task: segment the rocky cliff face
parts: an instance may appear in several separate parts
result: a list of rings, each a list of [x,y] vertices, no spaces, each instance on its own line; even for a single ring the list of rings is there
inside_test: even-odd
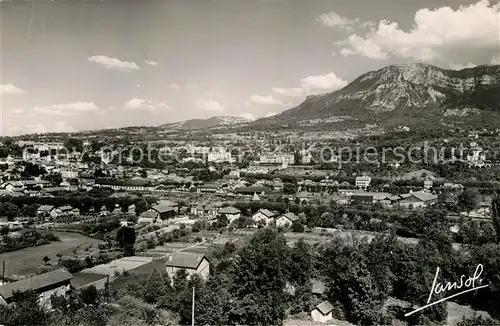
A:
[[[298,120],[341,115],[364,116],[382,113],[392,113],[396,116],[417,110],[422,110],[426,114],[430,113],[444,116],[447,110],[467,109],[469,113],[475,110],[500,111],[500,66],[479,66],[458,71],[442,69],[431,65],[423,64],[410,64],[406,65],[391,65],[376,71],[369,72],[359,77],[342,89],[334,92],[309,97],[300,105],[272,118],[275,120]]]

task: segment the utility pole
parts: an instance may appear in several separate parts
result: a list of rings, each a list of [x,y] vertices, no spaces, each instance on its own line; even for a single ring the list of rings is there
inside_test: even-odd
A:
[[[5,260],[3,260],[2,267],[2,285],[5,285]]]
[[[194,322],[195,306],[195,287],[193,287],[192,296],[192,326],[194,326]]]
[[[109,276],[108,274],[107,279],[105,285],[105,302],[108,303],[109,303]]]

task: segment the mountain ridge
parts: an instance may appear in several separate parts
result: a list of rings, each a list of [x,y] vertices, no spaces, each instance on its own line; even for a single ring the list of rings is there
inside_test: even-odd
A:
[[[465,117],[460,112],[453,114],[446,114],[451,110],[465,110],[467,116],[473,116],[479,114],[487,114],[497,115],[500,111],[500,65],[484,65],[459,70],[445,69],[428,64],[420,63],[391,65],[365,73],[356,78],[342,89],[321,94],[308,96],[302,103],[275,116],[254,122],[249,125],[278,124],[289,124],[308,119],[323,119],[339,116],[350,116],[361,122],[371,123],[379,121],[386,125],[398,123],[406,116],[412,118],[408,123],[412,123],[420,114],[422,118],[445,119],[458,116]]]
[[[167,123],[156,127],[160,129],[171,130],[191,130],[204,129],[216,127],[228,126],[232,126],[249,122],[251,121],[243,117],[229,116],[215,116],[205,119],[190,119],[182,121],[171,123]]]

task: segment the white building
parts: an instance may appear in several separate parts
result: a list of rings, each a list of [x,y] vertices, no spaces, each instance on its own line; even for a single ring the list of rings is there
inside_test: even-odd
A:
[[[428,190],[432,188],[433,186],[433,181],[428,179],[429,180],[425,180],[424,183],[424,189]]]
[[[23,279],[16,282],[10,283],[0,286],[0,304],[3,305],[11,304],[14,292],[32,290],[36,292],[39,296],[39,304],[46,308],[51,308],[51,302],[50,298],[52,295],[61,296],[65,296],[70,290],[70,282],[73,277],[70,273],[62,269],[61,269],[46,273]]]
[[[234,161],[230,152],[227,152],[225,148],[219,147],[215,147],[211,149],[211,150],[208,154],[207,158],[208,162],[213,162],[217,163],[230,162],[230,163]]]
[[[301,163],[304,164],[310,164],[312,160],[312,156],[310,152],[311,151],[306,150],[302,150],[300,154],[301,158]]]
[[[33,146],[34,149],[40,151],[38,152],[44,151],[57,150],[61,150],[65,148],[63,143],[55,142],[37,142],[39,143],[34,143]]]
[[[323,301],[323,302],[317,305],[311,312],[311,317],[313,321],[325,323],[333,319],[332,312],[334,307],[331,303],[327,301]]]
[[[64,168],[59,170],[62,178],[65,179],[74,179],[78,178],[78,170],[69,168]]]
[[[371,177],[367,176],[358,176],[360,177],[356,177],[355,182],[356,187],[360,188],[361,189],[365,189],[369,186],[371,181]]]
[[[267,226],[268,225],[272,222],[275,215],[274,213],[266,209],[261,209],[253,215],[252,218],[253,221],[258,224],[259,223],[263,223]]]
[[[485,165],[486,158],[486,154],[483,153],[483,149],[476,144],[478,143],[472,142],[470,146],[472,151],[471,153],[467,155],[467,161],[470,166],[472,166],[481,167]]]
[[[218,213],[219,214],[223,215],[228,219],[229,223],[231,223],[235,220],[239,218],[241,214],[241,211],[238,209],[234,207],[228,206],[230,207],[224,207],[219,210]]]
[[[178,270],[184,269],[187,273],[189,278],[192,274],[197,274],[204,279],[208,278],[210,271],[210,262],[207,257],[203,254],[197,253],[181,252],[177,252],[172,254],[169,258],[166,263],[166,270],[172,280]]]
[[[299,217],[293,213],[289,212],[291,213],[287,213],[279,217],[276,221],[276,226],[279,227],[284,227],[288,228],[292,226],[293,222],[298,221],[299,219]]]
[[[260,155],[260,163],[267,164],[291,164],[295,163],[295,156],[292,154],[284,154],[268,153],[270,154],[266,154]]]

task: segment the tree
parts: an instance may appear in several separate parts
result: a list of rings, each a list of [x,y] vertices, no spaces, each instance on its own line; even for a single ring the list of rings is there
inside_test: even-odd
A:
[[[45,265],[47,265],[50,260],[50,257],[46,256],[44,256],[43,259]]]
[[[298,233],[302,233],[306,230],[300,221],[294,221],[292,225],[292,231]]]
[[[162,299],[162,305],[167,305],[166,297],[170,297],[172,294],[171,284],[168,274],[163,275],[163,276],[154,269],[149,279],[142,282],[141,291],[141,296],[146,303],[153,304],[157,304]]]
[[[39,177],[40,175],[44,175],[47,173],[45,169],[36,164],[31,163],[27,163],[21,175],[24,178]]]
[[[81,199],[81,212],[84,213],[88,213],[92,207],[93,203],[92,198],[87,196],[86,196]]]
[[[477,207],[478,201],[478,192],[474,189],[465,189],[460,195],[458,199],[460,206],[468,213]]]
[[[87,305],[94,305],[98,302],[99,294],[95,286],[93,285],[89,285],[91,286],[84,287],[81,291],[80,296],[82,303],[86,304]]]
[[[120,246],[124,251],[124,255],[129,256],[133,256],[134,254],[134,246],[136,238],[136,236],[135,229],[130,227],[129,227],[124,226],[119,229],[118,230],[116,240],[120,245]]]
[[[294,246],[290,253],[291,255],[288,279],[293,283],[297,285],[308,284],[309,280],[312,278],[314,270],[314,262],[312,252],[310,245],[305,242],[304,239],[300,239]]]
[[[0,204],[0,215],[2,215],[6,216],[9,221],[15,220],[13,219],[18,216],[19,216],[20,212],[20,210],[18,206],[12,203],[8,202],[6,203]]]
[[[342,243],[338,238],[331,243],[325,252],[324,271],[329,289],[328,294],[329,301],[333,303],[338,302],[342,305],[349,321],[355,323],[366,325],[372,325],[380,322],[381,315],[378,314],[378,310],[387,298],[390,290],[387,285],[389,283],[387,279],[379,278],[374,274],[366,255],[366,248],[364,244],[360,244],[355,241],[351,244]]]
[[[8,326],[23,325],[42,325],[40,326],[48,325],[49,321],[49,314],[39,305],[37,292],[32,291],[27,291],[23,292],[14,292],[12,299],[13,305],[5,306],[0,306],[0,319],[4,325]]]
[[[71,153],[73,152],[77,152],[79,153],[83,152],[83,140],[76,138],[68,138],[64,143],[65,148]]]
[[[284,189],[283,187],[284,194],[289,195],[295,194],[297,191],[297,185],[294,183],[284,183]]]
[[[233,308],[230,313],[230,319],[233,324],[272,325],[282,324],[285,315],[285,295],[284,291],[289,263],[289,249],[283,236],[270,229],[262,229],[253,236],[248,245],[241,250],[238,262],[232,277],[234,284],[232,292],[235,297]]]
[[[23,215],[28,217],[32,217],[36,216],[37,208],[38,210],[38,205],[34,204],[29,204],[31,205],[24,205],[22,208],[22,213]]]
[[[231,299],[232,301],[232,296],[229,290],[231,287],[232,281],[226,274],[220,274],[209,279],[204,287],[198,290],[198,294],[199,298],[195,301],[196,318],[195,322],[200,325],[229,325],[233,323],[229,318],[229,313],[232,308]]]
[[[136,215],[139,215],[146,211],[149,207],[149,205],[145,198],[141,198],[136,201],[135,206]]]
[[[7,235],[10,231],[9,226],[7,225],[5,225],[1,227],[0,230],[0,235]]]
[[[491,209],[493,226],[494,226],[496,234],[496,241],[499,245],[500,243],[500,192],[499,190],[492,200]]]
[[[470,318],[463,317],[463,320],[458,323],[457,326],[500,326],[500,322],[499,321],[488,318],[483,318],[482,316],[478,316],[474,315],[473,317],[468,317]]]
[[[52,184],[57,186],[61,184],[63,181],[62,175],[59,173],[49,173],[45,178]]]
[[[109,212],[113,212],[116,206],[116,202],[115,198],[106,197],[103,201],[104,205],[108,211]]]

